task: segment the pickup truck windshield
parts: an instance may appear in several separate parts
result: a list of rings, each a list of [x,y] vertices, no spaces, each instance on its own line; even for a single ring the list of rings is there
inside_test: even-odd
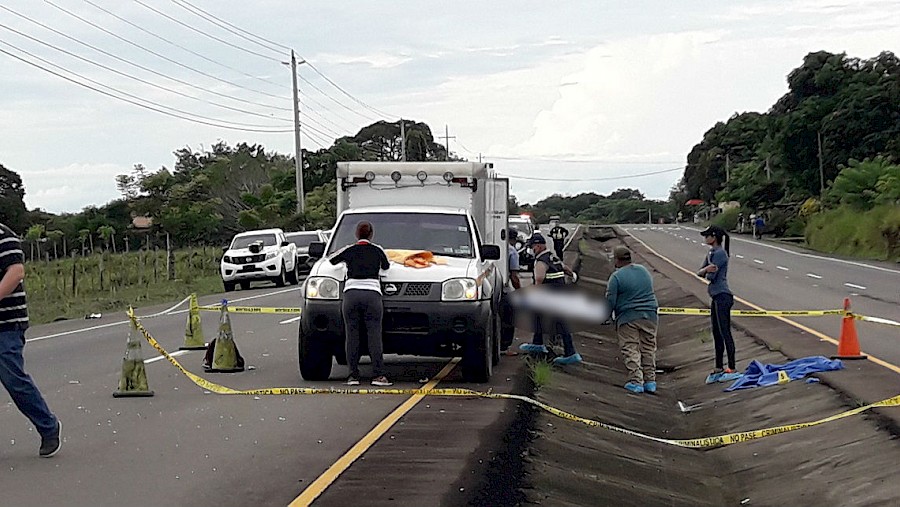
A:
[[[262,241],[264,246],[276,246],[276,236],[273,234],[260,234],[256,235],[252,235],[237,237],[234,239],[230,249],[239,249],[248,248],[249,245],[258,241]]]
[[[509,219],[508,223],[511,227],[515,227],[518,231],[526,236],[531,236],[534,231],[534,229],[530,221],[522,220]]]
[[[373,241],[386,249],[428,250],[437,255],[455,257],[472,258],[474,254],[471,231],[465,215],[425,213],[355,213],[345,215],[334,232],[334,237],[330,243],[329,255],[348,245],[356,242],[355,233],[357,224],[362,221],[368,221],[373,225],[374,231]]]
[[[310,243],[315,241],[319,241],[319,237],[317,233],[311,233],[307,234],[286,234],[286,240],[289,241],[299,248],[305,248],[309,247]]]

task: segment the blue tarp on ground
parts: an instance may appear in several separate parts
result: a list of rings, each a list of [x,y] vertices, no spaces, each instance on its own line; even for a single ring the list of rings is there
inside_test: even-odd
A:
[[[731,391],[756,387],[775,385],[779,384],[779,371],[785,372],[791,381],[801,379],[812,373],[839,370],[844,368],[842,361],[838,360],[830,360],[822,356],[813,356],[796,360],[783,364],[763,364],[756,360],[751,361],[744,374],[724,391]]]

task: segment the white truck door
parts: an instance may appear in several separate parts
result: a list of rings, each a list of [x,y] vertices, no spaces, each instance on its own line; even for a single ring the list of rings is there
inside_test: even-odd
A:
[[[484,234],[486,243],[497,245],[501,248],[501,258],[497,263],[504,285],[508,283],[509,277],[508,252],[508,244],[506,240],[508,213],[509,180],[505,178],[490,178],[485,181],[487,185],[487,205],[486,209],[487,217]]]

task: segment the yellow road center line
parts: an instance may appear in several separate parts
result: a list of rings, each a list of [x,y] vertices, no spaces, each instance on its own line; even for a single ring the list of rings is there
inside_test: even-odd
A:
[[[413,395],[381,421],[368,433],[312,483],[293,501],[288,506],[295,507],[308,506],[317,498],[345,471],[366,451],[373,445],[402,417],[406,414],[426,396],[424,395]],[[422,388],[425,392],[435,388],[439,382],[449,374],[461,359],[454,358],[429,382]]]
[[[646,243],[632,234],[627,230],[623,229],[625,233],[641,244],[652,253],[682,271],[689,274],[702,283],[708,284],[707,280],[697,277],[695,273],[681,266],[655,250]],[[839,341],[831,337],[787,318],[777,316],[772,317],[777,319],[835,345],[839,345]],[[861,351],[860,353],[868,355],[868,360],[874,363],[900,374],[900,367],[889,362]],[[739,297],[735,297],[736,300],[757,310],[765,311],[765,309],[751,302]]]

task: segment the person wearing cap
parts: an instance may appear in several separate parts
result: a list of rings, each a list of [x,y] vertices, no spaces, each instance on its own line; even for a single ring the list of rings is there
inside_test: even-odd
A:
[[[658,315],[658,301],[654,292],[652,276],[644,266],[633,264],[631,251],[626,246],[616,246],[613,251],[616,270],[611,275],[608,281],[606,296],[615,319],[616,331],[625,366],[628,371],[627,381],[623,386],[629,391],[635,393],[655,393],[657,389],[656,374],[656,362]]]
[[[560,225],[559,225],[558,221],[555,221],[552,228],[550,229],[549,234],[553,241],[555,254],[559,259],[563,259],[563,253],[565,240],[569,234],[568,230]]]
[[[532,247],[535,253],[535,266],[534,270],[535,286],[543,286],[547,289],[560,289],[566,285],[566,276],[575,276],[573,271],[560,260],[553,252],[548,249],[546,240],[541,234],[534,234],[531,239]],[[564,356],[554,358],[552,363],[560,365],[574,364],[582,362],[582,358],[575,349],[571,333],[566,323],[558,318],[554,318],[555,333],[562,338],[564,349]],[[525,351],[535,353],[548,353],[547,349],[543,342],[543,337],[545,317],[539,310],[534,313],[534,333],[532,343],[521,344],[520,348]]]
[[[731,331],[730,318],[734,300],[727,281],[730,238],[723,228],[713,225],[701,232],[710,249],[697,275],[705,278],[709,281],[708,292],[711,298],[711,323],[715,346],[715,369],[706,379],[707,384],[734,380],[740,377],[740,373],[736,372],[735,347]],[[724,356],[727,351],[727,369],[724,363]]]
[[[518,273],[520,269],[519,258],[519,253],[515,246],[518,239],[518,230],[511,226],[507,231],[509,283],[503,290],[506,297],[501,298],[501,312],[504,317],[501,322],[508,323],[514,323],[515,319],[508,295],[514,291],[520,289],[521,285]],[[514,340],[514,335],[515,327],[504,325],[501,329],[501,353],[508,356],[514,356],[519,354],[509,348]]]

